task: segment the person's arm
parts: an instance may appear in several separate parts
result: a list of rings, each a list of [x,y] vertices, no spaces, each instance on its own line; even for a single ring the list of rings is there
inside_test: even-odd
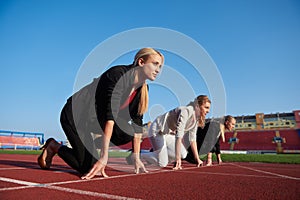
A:
[[[203,164],[203,161],[200,160],[199,155],[199,151],[200,147],[199,149],[198,144],[197,138],[200,138],[198,137],[197,137],[198,125],[196,124],[193,129],[193,130],[189,132],[189,139],[191,147],[192,152],[194,157],[194,159],[197,163],[197,167],[198,167]],[[200,146],[201,144],[201,143],[199,144]]]
[[[197,142],[195,141],[191,141],[190,145],[191,143],[191,147],[194,157],[195,161],[197,161],[198,165],[197,163],[197,167],[198,167],[203,164],[203,161],[200,160],[198,151],[197,146]]]
[[[136,134],[138,133],[134,134],[133,145],[133,153],[138,154],[140,153],[140,146],[142,134]]]
[[[114,125],[114,121],[112,120],[108,120],[105,124],[105,128],[103,138],[103,145],[101,149],[100,161],[102,159],[103,159],[103,163],[101,164],[105,165],[107,164],[108,158],[108,152],[109,148],[110,140],[111,139]]]
[[[188,112],[186,108],[182,108],[178,109],[178,111],[179,113],[177,121],[176,131],[175,138],[176,136],[175,148],[176,164],[174,168],[172,168],[176,170],[178,169],[182,169],[181,164],[181,149],[182,139],[184,135],[185,127],[186,123],[188,119]]]
[[[220,124],[220,137],[222,138],[222,142],[225,142],[225,128],[224,124]]]
[[[140,159],[140,149],[141,143],[142,133],[136,133],[134,134],[133,145],[133,151],[132,158],[134,162],[135,168],[135,173],[138,174],[140,169],[141,168],[145,173],[149,173],[148,172],[144,166],[144,165]]]
[[[108,177],[106,173],[105,172],[105,168],[107,164],[108,160],[108,153],[110,141],[112,134],[114,123],[114,121],[112,120],[108,120],[105,124],[105,126],[103,138],[103,145],[101,149],[101,153],[100,158],[93,166],[91,170],[84,176],[82,176],[82,179],[90,179],[92,178],[100,172],[102,176],[107,177]]]
[[[182,138],[180,137],[176,137],[175,146],[175,152],[176,160],[176,164],[173,169],[175,170],[182,169],[181,164],[181,148]]]

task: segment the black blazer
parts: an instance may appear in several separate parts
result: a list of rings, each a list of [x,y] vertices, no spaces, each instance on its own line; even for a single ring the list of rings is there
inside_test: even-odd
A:
[[[120,117],[121,118],[131,122],[136,133],[142,133],[142,124],[143,115],[138,115],[138,109],[140,101],[141,93],[141,86],[136,90],[136,94],[131,102],[127,108],[120,110],[120,106],[126,101],[132,89],[135,76],[134,72],[136,67],[132,65],[126,66],[122,65],[113,67],[103,73],[99,81],[96,91],[95,99],[96,111],[99,123],[101,124],[104,123],[108,120],[115,120]]]
[[[131,65],[121,65],[112,67],[106,71],[99,77],[93,80],[93,82],[81,89],[69,98],[72,103],[73,116],[76,127],[81,127],[86,130],[97,133],[100,129],[99,125],[103,127],[107,120],[116,120],[118,117],[131,122],[136,133],[142,133],[142,125],[143,115],[138,115],[138,109],[141,93],[141,87],[136,90],[136,94],[132,101],[127,108],[120,110],[120,106],[127,100],[133,85],[134,77],[134,70],[135,66]]]

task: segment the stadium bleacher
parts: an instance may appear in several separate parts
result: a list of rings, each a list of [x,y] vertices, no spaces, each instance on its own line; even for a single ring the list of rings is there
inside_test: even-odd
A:
[[[226,151],[238,151],[270,153],[274,153],[280,151],[287,153],[294,153],[292,152],[298,153],[300,149],[300,135],[298,134],[298,130],[294,129],[283,129],[281,130],[254,130],[234,131],[225,133],[225,142],[220,142],[221,150]],[[151,150],[151,144],[148,138],[146,136],[141,143],[141,150]],[[132,143],[127,144],[116,147],[111,147],[112,150],[122,150],[126,151],[132,148]]]
[[[264,151],[269,152],[288,151],[295,152],[300,150],[300,137],[298,133],[298,130],[294,129],[283,129],[279,130],[259,130],[227,132],[225,134],[226,143],[220,142],[221,149],[227,151],[227,150],[242,151]]]
[[[130,142],[128,143],[123,145],[117,146],[112,146],[111,145],[110,150],[122,150],[126,151],[132,149],[132,143]],[[152,147],[152,146],[148,138],[143,138],[141,144],[141,150],[147,150],[147,151],[151,149]]]
[[[44,134],[42,133],[34,133],[24,132],[6,131],[0,130],[0,148],[3,149],[25,149],[36,150],[40,148],[41,144],[43,144],[44,140]]]
[[[285,138],[285,143],[282,144],[283,149],[286,150],[300,150],[300,137],[298,133],[300,130],[281,130],[280,132],[280,136],[283,138]]]

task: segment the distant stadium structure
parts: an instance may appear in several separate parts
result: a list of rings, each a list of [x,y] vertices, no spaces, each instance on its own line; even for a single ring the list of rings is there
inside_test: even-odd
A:
[[[295,129],[300,129],[300,110],[297,110],[290,113],[280,113],[272,114],[256,113],[255,115],[247,116],[236,116],[236,125],[235,130],[259,130],[278,129],[282,129],[286,128]]]
[[[3,149],[21,149],[38,150],[40,147],[44,142],[44,133],[24,132],[12,131],[4,130],[0,130],[0,148]]]
[[[296,110],[289,113],[280,113],[272,114],[256,113],[255,115],[245,116],[236,116],[236,125],[234,131],[225,133],[226,143],[221,143],[221,149],[224,151],[238,151],[250,153],[300,153],[300,110]]]

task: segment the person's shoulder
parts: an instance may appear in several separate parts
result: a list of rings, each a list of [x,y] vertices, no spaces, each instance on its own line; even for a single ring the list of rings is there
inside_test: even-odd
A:
[[[192,109],[188,107],[190,106],[179,106],[175,109],[179,111],[187,111]]]
[[[129,70],[133,69],[133,65],[118,65],[111,67],[106,71],[105,71],[102,76],[105,80],[106,79],[117,81],[121,78],[119,77],[123,77]]]
[[[106,72],[109,73],[125,73],[134,67],[132,66],[134,65],[115,65],[117,66],[113,66],[109,68]]]
[[[175,111],[176,109],[178,113],[179,112],[183,115],[187,116],[188,117],[192,116],[194,112],[194,107],[189,105],[187,106],[180,106],[175,109]]]
[[[208,121],[206,122],[209,123],[210,126],[217,126],[215,127],[221,126],[219,125],[223,123],[221,123],[222,119],[220,118],[212,118]]]
[[[210,121],[214,123],[221,123],[222,122],[222,118],[211,118],[211,120]]]

